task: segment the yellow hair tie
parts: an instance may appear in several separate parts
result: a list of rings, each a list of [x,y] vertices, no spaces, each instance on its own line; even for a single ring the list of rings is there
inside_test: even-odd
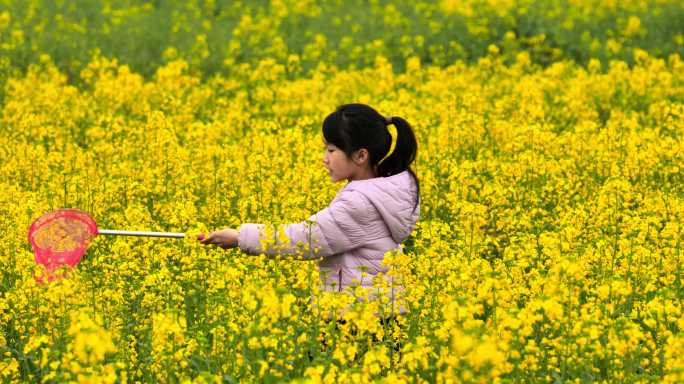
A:
[[[387,128],[390,134],[392,139],[390,148],[387,154],[378,162],[378,166],[386,159],[392,154],[396,146],[397,139],[398,133],[396,128],[394,124],[392,124],[391,119],[388,119],[388,123]]]

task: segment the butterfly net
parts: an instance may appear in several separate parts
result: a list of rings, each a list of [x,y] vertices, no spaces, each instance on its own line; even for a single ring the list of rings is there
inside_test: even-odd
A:
[[[63,265],[75,266],[85,252],[91,239],[98,234],[98,229],[94,220],[86,213],[76,209],[62,209],[45,214],[34,221],[30,227],[28,236],[34,252],[36,262],[44,265],[49,272]]]

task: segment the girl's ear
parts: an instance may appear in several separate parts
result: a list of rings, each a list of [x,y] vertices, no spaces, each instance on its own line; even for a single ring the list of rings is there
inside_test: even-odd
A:
[[[357,165],[362,166],[364,163],[369,161],[369,153],[367,149],[363,148],[361,148],[352,154],[352,159]]]

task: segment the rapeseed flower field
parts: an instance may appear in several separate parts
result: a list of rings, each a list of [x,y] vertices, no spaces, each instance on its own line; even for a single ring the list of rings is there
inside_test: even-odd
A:
[[[637,44],[661,33],[648,28],[653,9],[677,9],[676,1],[639,2],[549,1],[546,22],[565,18],[566,44],[550,47],[538,35],[536,44],[510,29],[521,10],[505,1],[414,3],[419,19],[402,16],[406,3],[372,2],[372,10],[388,17],[373,42],[354,44],[359,29],[349,29],[349,56],[337,29],[323,30],[308,43],[283,31],[315,30],[334,9],[332,2],[273,1],[263,17],[243,18],[226,42],[220,69],[208,70],[213,51],[199,36],[189,48],[165,49],[149,68],[124,59],[134,51],[112,54],[104,27],[88,44],[103,44],[84,58],[42,47],[48,28],[79,34],[95,17],[70,25],[68,1],[50,11],[33,5],[20,12],[8,5],[0,6],[2,101],[0,128],[0,375],[3,382],[171,382],[194,383],[271,382],[433,382],[442,383],[539,382],[578,383],[597,382],[684,383],[684,63],[681,56],[682,30],[673,27],[671,51]],[[89,212],[102,228],[199,233],[248,222],[283,223],[299,222],[328,205],[342,184],[331,184],[322,163],[322,119],[339,105],[348,102],[368,103],[385,115],[400,115],[412,123],[419,146],[414,168],[421,182],[421,217],[402,254],[386,254],[386,262],[405,288],[401,303],[408,311],[396,321],[381,325],[373,314],[396,303],[353,301],[359,290],[342,294],[320,291],[315,262],[203,247],[192,236],[183,240],[101,236],[94,239],[79,265],[62,278],[42,285],[34,277],[42,273],[26,237],[31,221],[53,209],[71,207]],[[472,44],[492,38],[478,54],[452,49],[441,56],[413,35],[399,55],[385,46],[397,38],[388,23],[426,29],[424,39],[436,46],[447,30],[439,26],[451,13],[466,21]],[[576,58],[569,49],[574,25],[593,22],[618,24],[622,33],[592,36]],[[104,2],[109,28],[119,28],[128,17],[150,18],[154,3],[124,7],[122,2]],[[170,12],[188,29],[218,2],[190,2]],[[369,20],[359,19],[360,30],[374,26]],[[374,290],[388,289],[379,278]]]

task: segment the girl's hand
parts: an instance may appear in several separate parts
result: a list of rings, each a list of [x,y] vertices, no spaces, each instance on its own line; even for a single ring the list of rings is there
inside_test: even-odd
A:
[[[227,228],[222,230],[211,233],[205,236],[204,234],[200,234],[197,238],[199,242],[206,245],[213,244],[225,249],[237,247],[238,243],[238,230]]]

